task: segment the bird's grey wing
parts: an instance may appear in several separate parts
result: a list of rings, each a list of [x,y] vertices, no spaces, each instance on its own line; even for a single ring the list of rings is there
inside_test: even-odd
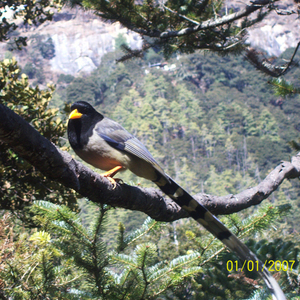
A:
[[[165,174],[161,167],[160,166],[156,161],[151,154],[147,149],[137,138],[133,137],[132,138],[127,140],[125,143],[125,151],[126,151],[148,162],[149,163],[157,170],[162,174],[164,175]]]
[[[137,157],[146,161],[154,167],[159,172],[164,175],[165,173],[144,145],[135,137],[131,134],[118,123],[108,118],[104,118],[98,125],[95,129],[98,135],[108,143],[112,147],[119,150],[127,152]]]

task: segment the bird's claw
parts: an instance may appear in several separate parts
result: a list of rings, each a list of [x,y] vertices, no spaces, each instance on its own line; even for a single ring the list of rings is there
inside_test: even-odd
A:
[[[124,180],[117,178],[115,178],[115,179],[111,177],[107,176],[103,176],[108,179],[113,186],[113,189],[117,188],[116,187],[117,183],[121,183],[122,185],[123,181]]]
[[[120,179],[119,179],[115,178],[117,179],[111,178],[118,173],[118,171],[122,169],[122,166],[118,166],[108,171],[101,175],[107,178],[113,186],[113,189],[117,188],[116,187],[116,183],[120,181],[124,182]]]
[[[116,187],[116,180],[114,178],[107,176],[103,176],[108,179],[113,186],[113,189],[117,188]]]

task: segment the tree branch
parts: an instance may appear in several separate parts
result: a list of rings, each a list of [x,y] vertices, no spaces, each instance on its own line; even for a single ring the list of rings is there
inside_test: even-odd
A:
[[[46,176],[50,179],[60,183],[65,186],[73,189],[82,195],[97,203],[104,203],[116,207],[120,207],[132,210],[138,210],[147,214],[154,219],[168,222],[187,217],[187,213],[171,200],[164,196],[162,192],[153,188],[142,188],[130,186],[126,184],[118,184],[114,190],[110,181],[90,169],[79,162],[73,159],[71,155],[61,150],[48,140],[42,136],[29,124],[23,119],[5,106],[0,103],[0,141],[5,142],[12,149],[38,169]],[[300,153],[292,158],[292,162],[283,162],[278,166],[257,186],[246,190],[236,195],[231,195],[220,197],[203,194],[196,195],[195,198],[216,215],[221,214],[230,214],[260,203],[276,190],[284,179],[296,178],[300,176]]]
[[[292,161],[290,162],[284,161],[268,174],[266,178],[260,183],[256,186],[245,190],[238,194],[234,195],[231,194],[226,196],[220,197],[213,196],[204,194],[199,194],[195,196],[195,199],[216,215],[223,214],[229,214],[240,211],[247,208],[251,206],[260,204],[263,200],[269,197],[280,185],[284,179],[289,179],[298,178],[300,175],[300,151],[296,156],[292,157]]]
[[[288,63],[284,66],[280,66],[274,65],[271,63],[265,58],[259,58],[260,53],[256,50],[252,48],[250,48],[246,49],[245,54],[245,58],[251,63],[259,70],[266,74],[276,78],[281,76],[287,73],[289,70],[292,64],[296,54],[300,46],[300,42],[299,41],[297,45],[295,48],[292,56]]]
[[[167,38],[178,37],[195,33],[202,30],[206,30],[210,29],[227,24],[231,23],[242,18],[250,15],[256,11],[273,4],[280,0],[251,0],[251,4],[247,5],[242,9],[240,11],[217,18],[212,19],[199,23],[197,21],[189,19],[185,16],[179,15],[180,17],[184,18],[189,21],[194,23],[198,23],[196,26],[188,27],[184,28],[180,30],[172,30],[163,32],[157,28],[153,28],[153,29],[138,27],[127,18],[122,15],[117,15],[114,17],[110,16],[108,17],[103,14],[96,11],[95,14],[105,19],[119,21],[122,25],[135,32],[142,35],[147,36],[154,38],[167,39]],[[164,4],[162,7],[167,10],[173,12],[171,13],[176,13],[166,6]]]
[[[254,0],[256,1],[251,1],[251,5],[247,5],[242,9],[238,12],[223,16],[219,18],[208,20],[200,23],[200,24],[193,27],[189,27],[182,29],[178,31],[170,31],[164,32],[159,35],[160,38],[167,38],[172,37],[181,36],[194,33],[199,31],[213,28],[227,24],[248,16],[254,12],[263,8],[279,0],[272,1],[270,0]]]
[[[195,26],[191,27],[187,27],[180,30],[168,31],[162,32],[156,28],[151,30],[148,29],[138,28],[133,24],[125,18],[121,17],[117,18],[118,21],[131,30],[143,35],[156,38],[160,38],[164,39],[173,37],[177,37],[192,34],[202,30],[206,30],[227,24],[248,16],[258,10],[262,9],[262,8],[272,4],[280,0],[253,0],[250,5],[247,5],[242,9],[240,11],[217,18],[212,19],[199,23]],[[165,9],[173,11],[164,5]],[[197,22],[193,20],[188,21],[195,23]]]

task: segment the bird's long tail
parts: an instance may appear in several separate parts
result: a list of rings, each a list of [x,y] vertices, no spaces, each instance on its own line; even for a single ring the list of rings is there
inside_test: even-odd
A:
[[[249,248],[245,245],[213,215],[203,206],[199,203],[188,193],[169,177],[167,178],[161,174],[156,181],[154,181],[162,191],[166,194],[181,207],[188,212],[191,217],[206,228],[211,233],[217,238],[239,257],[243,262],[252,261],[256,266],[258,265],[257,271],[264,280],[271,293],[274,300],[286,300],[285,295],[276,281],[272,276],[264,265]]]

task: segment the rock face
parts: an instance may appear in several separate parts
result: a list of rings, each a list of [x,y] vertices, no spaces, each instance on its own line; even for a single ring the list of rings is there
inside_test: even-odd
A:
[[[80,10],[76,10],[64,9],[63,11],[55,15],[53,21],[44,23],[38,27],[20,28],[20,33],[28,38],[28,43],[30,47],[30,37],[38,35],[46,39],[51,37],[55,48],[55,56],[49,60],[45,61],[44,66],[48,65],[48,71],[58,74],[62,73],[67,74],[76,75],[80,73],[89,73],[98,67],[105,52],[106,53],[114,50],[116,37],[121,34],[125,37],[129,45],[133,48],[140,48],[142,44],[141,38],[136,34],[131,32],[125,28],[121,28],[118,23],[112,24],[105,23],[91,13]],[[274,12],[262,22],[252,28],[249,32],[248,42],[254,47],[262,49],[272,56],[278,56],[289,47],[295,47],[300,38],[300,21],[296,19],[298,15],[286,16],[279,15]],[[293,0],[281,0],[283,9],[293,9]],[[240,7],[245,5],[240,1],[228,0],[228,7]],[[26,63],[26,54],[13,54],[17,56],[17,59]]]
[[[63,20],[50,24],[42,30],[42,34],[48,34],[50,35],[55,46],[55,57],[50,60],[52,70],[55,71],[74,75],[81,72],[90,72],[96,68],[100,64],[102,56],[106,53],[113,50],[113,44],[114,38],[110,31],[115,32],[110,28],[98,20],[89,18],[75,18],[67,21]]]
[[[128,44],[133,48],[140,48],[142,45],[142,40],[138,35],[129,31],[125,28],[122,28],[118,23],[112,24],[105,23],[91,13],[75,10],[65,9],[60,13],[56,14],[53,21],[45,23],[36,28],[21,28],[20,33],[28,37],[28,43],[30,47],[30,37],[39,35],[49,39],[50,36],[55,47],[55,56],[49,61],[52,72],[75,75],[79,73],[89,73],[99,66],[102,56],[107,53],[114,50],[115,44],[115,40],[120,33],[125,37]]]
[[[300,40],[300,20],[297,14],[291,15],[284,15],[276,14],[276,12],[272,12],[268,17],[263,20],[260,24],[255,26],[249,30],[249,36],[248,41],[254,48],[258,48],[264,50],[268,55],[273,56],[278,56],[288,48],[295,47]],[[293,1],[289,0],[282,0],[282,12],[289,11],[294,9]]]

